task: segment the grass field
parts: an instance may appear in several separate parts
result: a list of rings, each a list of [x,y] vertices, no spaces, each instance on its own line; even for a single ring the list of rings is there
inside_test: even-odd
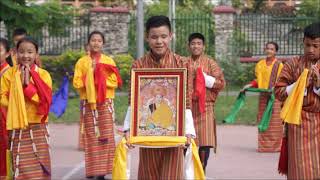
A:
[[[245,105],[238,115],[237,119],[235,123],[238,124],[250,125],[254,125],[256,121],[256,117],[258,106],[258,96],[247,96],[247,100]],[[57,119],[54,115],[50,114],[50,121],[57,123],[71,123],[78,122],[80,114],[79,111],[79,101],[79,98],[69,99],[68,106],[63,116]],[[221,124],[223,120],[229,112],[237,96],[219,96],[216,102],[215,109],[215,113],[218,124]],[[124,117],[127,110],[127,104],[128,98],[125,94],[124,96],[117,96],[115,99],[116,121],[117,124],[123,124]]]

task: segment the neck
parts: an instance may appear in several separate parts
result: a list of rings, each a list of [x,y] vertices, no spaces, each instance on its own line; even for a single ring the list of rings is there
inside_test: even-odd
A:
[[[201,55],[192,55],[191,58],[195,61],[200,58]]]
[[[271,62],[275,60],[275,56],[271,56],[273,57],[268,57],[267,56],[266,61],[271,61]]]
[[[160,62],[160,60],[166,55],[164,54],[162,55],[156,54],[151,51],[151,53],[153,57],[156,62]]]
[[[95,58],[99,58],[101,56],[101,52],[91,51],[90,53],[91,57]]]
[[[319,63],[320,62],[320,58],[318,59],[308,59],[308,61],[309,61],[313,64]]]

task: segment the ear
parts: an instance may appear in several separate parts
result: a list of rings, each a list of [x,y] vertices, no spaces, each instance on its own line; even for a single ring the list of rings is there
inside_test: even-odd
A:
[[[39,59],[40,57],[39,53],[36,54],[36,59]]]
[[[188,52],[191,52],[190,43],[188,41],[186,45],[188,47],[186,48],[190,51]]]
[[[146,31],[144,34],[144,39],[147,43],[148,41],[148,33]]]
[[[174,34],[175,33],[170,32],[169,35],[170,41],[172,41]]]

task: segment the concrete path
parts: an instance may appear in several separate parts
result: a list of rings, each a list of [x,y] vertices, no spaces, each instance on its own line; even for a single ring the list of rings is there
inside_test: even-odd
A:
[[[217,126],[218,136],[218,146],[217,154],[211,153],[207,170],[207,178],[210,179],[284,179],[284,176],[280,176],[277,172],[277,168],[279,153],[256,153],[257,143],[257,128],[253,126],[237,126],[230,125],[226,126]],[[78,125],[76,124],[71,125],[59,124],[51,124],[50,127],[51,132],[52,158],[52,179],[57,180],[65,179],[80,180],[85,179],[84,160],[84,153],[77,150],[78,140]],[[137,175],[138,161],[138,148],[135,148],[132,152],[131,168],[132,172],[132,179],[136,179]],[[117,142],[121,138],[116,135]],[[111,179],[111,175],[107,175],[106,177]]]

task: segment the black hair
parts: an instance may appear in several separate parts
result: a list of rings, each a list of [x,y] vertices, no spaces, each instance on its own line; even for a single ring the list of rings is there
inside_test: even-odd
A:
[[[161,15],[159,16],[153,16],[148,19],[145,25],[146,29],[146,33],[150,33],[149,32],[151,28],[155,28],[163,26],[167,26],[170,32],[171,32],[171,24],[169,18],[166,16]]]
[[[17,45],[16,46],[17,51],[18,50],[20,45],[24,42],[28,42],[33,44],[35,47],[37,53],[38,53],[39,47],[37,42],[32,38],[28,36],[25,37],[18,41]]]
[[[88,42],[89,44],[90,40],[94,34],[97,34],[101,36],[103,41],[103,45],[105,42],[105,38],[102,32],[98,31],[94,31],[90,33],[88,37]]]
[[[190,44],[192,40],[197,39],[201,39],[204,45],[205,43],[205,36],[204,38],[203,34],[199,33],[193,33],[191,34],[190,34],[188,39],[189,43]]]
[[[276,42],[272,41],[268,41],[270,42],[267,42],[265,46],[269,45],[270,44],[274,45],[274,46],[276,50],[276,53],[279,49],[279,46]]]
[[[309,38],[313,39],[320,38],[320,21],[318,22],[316,22],[309,25],[304,29],[304,38],[308,37]]]
[[[1,43],[4,47],[7,53],[10,51],[10,46],[8,40],[4,38],[0,38],[0,45]],[[6,58],[6,62],[11,66],[13,66],[13,60],[12,62],[11,56],[9,56]]]
[[[27,31],[23,28],[19,28],[15,29],[13,33],[13,37],[16,36],[22,35],[26,35],[27,33]]]
[[[8,40],[4,38],[0,38],[0,44],[2,44],[6,50],[6,52],[9,52],[10,50],[10,46]]]

